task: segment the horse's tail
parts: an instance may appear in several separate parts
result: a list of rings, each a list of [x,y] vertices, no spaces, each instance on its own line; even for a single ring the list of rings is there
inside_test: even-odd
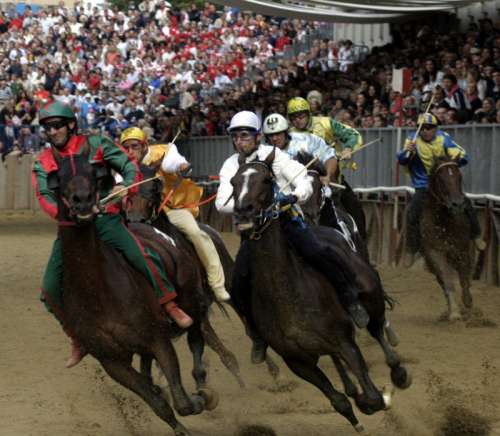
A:
[[[226,347],[222,342],[213,328],[208,318],[206,316],[201,322],[201,330],[204,338],[207,344],[219,357],[224,366],[232,373],[241,387],[245,387],[245,384],[240,374],[239,364],[234,354],[229,350]],[[227,316],[227,311],[219,305],[219,306]]]
[[[215,297],[214,296],[214,300],[213,304],[215,304],[222,313],[227,319],[230,319],[230,316],[228,312],[222,303],[221,303],[215,299]]]

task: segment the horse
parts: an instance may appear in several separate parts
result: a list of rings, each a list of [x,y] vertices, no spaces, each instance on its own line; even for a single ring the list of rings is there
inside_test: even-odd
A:
[[[379,275],[376,269],[371,265],[365,241],[361,238],[354,220],[341,206],[337,206],[341,202],[337,195],[333,194],[330,198],[325,196],[325,189],[319,177],[326,176],[326,170],[323,164],[318,161],[308,168],[308,174],[312,180],[313,193],[307,202],[300,206],[306,223],[312,226],[320,225],[334,228],[336,232],[342,235],[349,247],[356,252],[365,260],[367,269],[372,271],[371,277],[377,284],[374,288],[374,292],[367,293],[365,299],[370,301],[366,307],[371,320],[381,316],[376,310],[384,301],[391,311],[394,307],[394,300],[385,292]],[[390,345],[397,346],[399,339],[390,322],[383,313],[384,332]],[[295,159],[304,165],[312,160],[312,155],[301,151]],[[392,361],[392,357],[387,356]],[[385,347],[383,350],[386,354]]]
[[[309,200],[301,206],[306,223],[310,225],[319,225],[336,228],[345,236],[347,242],[369,262],[369,253],[365,242],[359,233],[358,228],[354,219],[351,215],[347,213],[341,202],[339,191],[324,187],[319,177],[326,176],[326,170],[324,166],[320,161],[317,161],[308,168],[308,175],[312,178],[313,188],[313,193]],[[306,152],[299,152],[295,159],[299,162],[305,165],[313,159],[312,155]]]
[[[330,401],[333,407],[348,420],[357,431],[363,430],[346,396],[335,389],[330,381],[317,365],[320,356],[327,355],[331,357],[342,379],[346,393],[353,398],[359,409],[366,414],[372,414],[385,408],[390,399],[390,395],[383,396],[371,380],[363,356],[355,341],[355,332],[353,322],[340,303],[333,285],[319,272],[306,262],[291,249],[279,221],[279,212],[274,202],[275,181],[272,169],[275,153],[275,148],[264,161],[256,160],[247,163],[240,157],[238,172],[232,179],[235,217],[240,232],[247,234],[251,261],[252,310],[258,331],[270,347],[280,355],[293,373],[317,387]],[[313,229],[320,240],[326,240],[338,247],[339,254],[350,261],[353,257],[351,248],[340,245],[341,236],[327,227],[318,227]],[[408,383],[408,374],[398,361],[390,362],[392,382],[403,389]],[[382,334],[383,325],[377,320],[370,320],[368,329],[386,344]],[[365,263],[359,256],[354,258],[351,270],[338,270],[345,276],[354,269],[361,271]],[[343,363],[347,365],[356,377],[362,389],[361,394],[349,378]],[[383,313],[383,304],[377,309]],[[359,295],[363,303],[364,296]]]
[[[177,419],[171,407],[158,387],[154,385],[150,376],[150,366],[152,358],[156,359],[168,382],[175,410],[182,416],[196,414],[215,408],[217,401],[215,393],[205,387],[205,372],[200,364],[204,338],[197,329],[205,323],[209,300],[197,286],[197,277],[181,266],[188,265],[190,260],[172,243],[162,239],[150,226],[138,224],[134,226],[135,237],[144,245],[155,250],[162,258],[166,266],[167,273],[179,290],[177,302],[195,321],[188,333],[189,343],[194,355],[195,365],[193,372],[198,390],[196,394],[188,395],[182,385],[177,355],[170,339],[181,334],[180,329],[171,322],[159,304],[151,286],[145,277],[128,263],[125,258],[98,238],[94,222],[99,213],[97,193],[101,179],[96,176],[98,172],[88,160],[88,148],[81,155],[62,158],[55,156],[60,170],[53,174],[51,184],[57,192],[59,229],[63,258],[63,315],[67,329],[102,366],[113,379],[142,398],[162,420],[174,430],[176,436],[189,436],[189,432]],[[133,354],[141,356],[141,373],[132,367]]]
[[[460,283],[462,294],[462,304],[469,310],[473,304],[472,296],[470,292],[470,284],[472,269],[471,242],[470,237],[471,232],[470,223],[465,210],[467,201],[462,188],[462,176],[457,162],[447,157],[443,157],[435,160],[434,164],[430,171],[429,178],[428,193],[423,202],[421,218],[419,225],[421,236],[421,249],[427,268],[433,273],[444,292],[447,303],[447,316],[450,321],[456,321],[462,318],[456,296],[455,282]]]
[[[159,179],[154,177],[156,173],[155,169],[141,164],[139,167],[144,179],[153,179],[140,185],[137,194],[127,200],[127,204],[125,208],[126,217],[133,227],[137,223],[148,223],[157,229],[163,234],[173,238],[177,247],[189,257],[190,263],[196,271],[200,281],[199,285],[207,295],[211,295],[211,301],[215,300],[206,278],[205,270],[198,257],[193,246],[184,235],[174,226],[170,222],[166,214],[159,210],[162,200],[163,182]],[[209,225],[198,223],[201,229],[211,237],[222,263],[227,285],[232,282],[234,263],[219,233]],[[244,387],[244,383],[240,376],[237,361],[216,336],[207,318],[206,325],[210,326],[210,334],[206,335],[207,344],[218,354],[222,362],[236,377],[241,387]],[[267,370],[276,381],[279,375],[279,368],[270,356],[266,356]],[[238,311],[236,306],[228,302],[234,308],[242,323],[246,326],[245,318]]]

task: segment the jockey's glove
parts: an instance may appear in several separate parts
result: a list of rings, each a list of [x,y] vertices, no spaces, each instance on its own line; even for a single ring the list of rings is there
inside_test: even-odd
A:
[[[281,193],[278,193],[275,200],[281,207],[287,205],[296,203],[298,201],[298,197],[296,195],[290,194],[286,194],[279,192]]]

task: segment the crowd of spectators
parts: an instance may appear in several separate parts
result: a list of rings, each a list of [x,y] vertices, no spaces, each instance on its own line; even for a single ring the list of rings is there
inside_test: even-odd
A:
[[[442,124],[500,123],[500,21],[485,19],[470,23],[468,32],[440,33],[425,23],[413,22],[394,27],[392,44],[373,48],[360,63],[351,42],[316,37],[324,26],[319,23],[267,17],[244,12],[229,6],[219,9],[209,2],[199,9],[194,3],[186,10],[174,9],[166,0],[145,0],[121,12],[115,7],[75,3],[74,7],[59,6],[43,7],[34,12],[28,5],[20,15],[12,4],[0,12],[0,154],[34,152],[46,141],[38,128],[37,108],[53,98],[71,105],[75,109],[81,129],[108,134],[115,138],[129,125],[141,126],[154,141],[168,141],[180,130],[184,136],[224,135],[231,116],[240,109],[255,110],[261,118],[271,112],[286,114],[286,102],[293,96],[307,96],[314,113],[329,115],[356,127],[414,126],[418,114],[434,94],[432,109]],[[406,67],[412,70],[412,86],[405,94],[392,89],[393,67]]]

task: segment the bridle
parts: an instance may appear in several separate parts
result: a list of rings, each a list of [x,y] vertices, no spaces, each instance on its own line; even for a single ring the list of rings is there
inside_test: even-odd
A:
[[[255,240],[261,239],[263,233],[274,221],[278,219],[280,215],[288,207],[281,208],[277,202],[274,200],[268,207],[261,210],[253,216],[253,220],[256,224],[249,237],[250,239]],[[264,166],[271,176],[273,192],[273,198],[279,190],[276,179],[271,167],[266,162],[256,160],[241,164],[238,171],[242,171],[242,168],[258,165]]]

